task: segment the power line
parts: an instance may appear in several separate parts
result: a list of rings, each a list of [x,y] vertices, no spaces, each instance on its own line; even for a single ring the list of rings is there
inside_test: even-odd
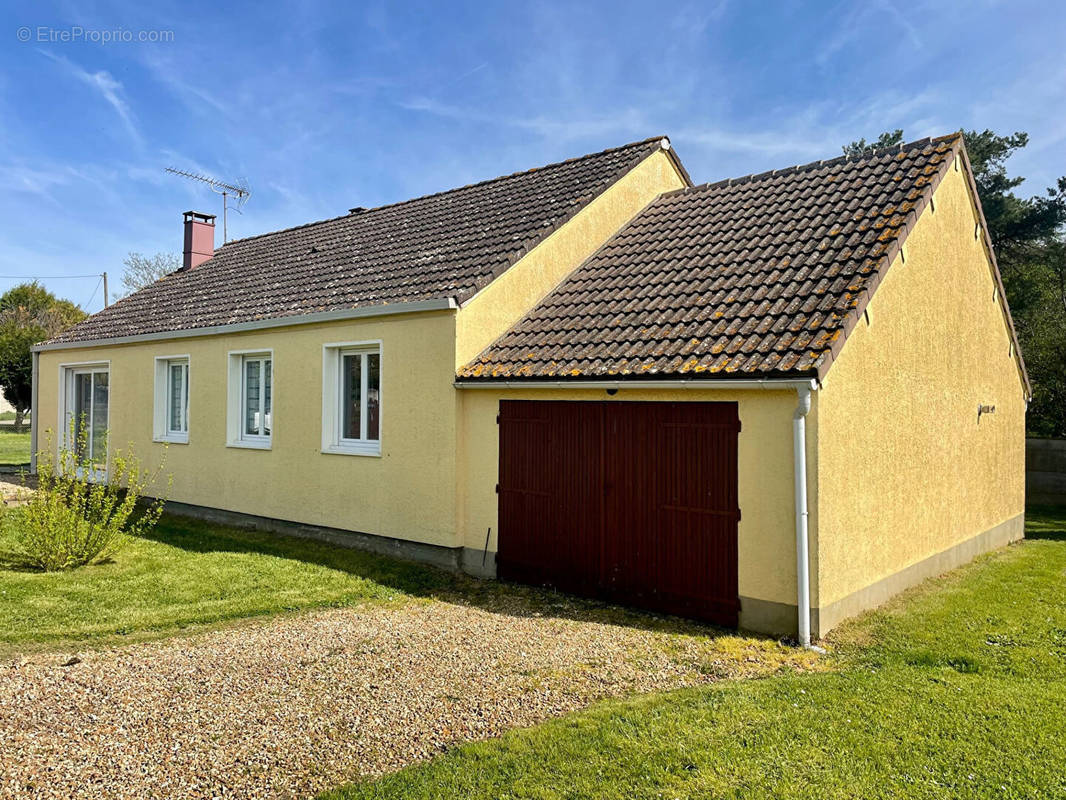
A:
[[[89,299],[82,307],[83,309],[87,309],[95,298],[97,291],[99,290],[100,286],[103,281],[103,275],[98,276],[98,281],[94,289],[92,294]]]
[[[47,280],[70,279],[80,279],[97,278],[101,277],[99,273],[95,274],[81,275],[62,275],[44,276],[22,275],[0,275],[0,279],[5,280]]]

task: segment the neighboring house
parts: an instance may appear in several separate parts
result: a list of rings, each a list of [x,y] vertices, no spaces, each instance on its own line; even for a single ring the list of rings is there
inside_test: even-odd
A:
[[[1024,417],[1029,388],[961,137],[951,137],[695,187],[666,139],[653,139],[443,193],[213,247],[213,218],[188,212],[184,268],[37,347],[35,442],[45,447],[45,430],[86,414],[93,454],[101,463],[119,442],[157,461],[167,441],[173,500],[206,513],[232,512],[410,556],[765,632],[815,634],[917,582],[1023,535]]]

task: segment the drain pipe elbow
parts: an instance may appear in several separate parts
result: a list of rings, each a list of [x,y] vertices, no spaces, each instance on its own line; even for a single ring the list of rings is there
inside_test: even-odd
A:
[[[810,385],[802,385],[797,387],[798,401],[797,407],[794,414],[794,419],[798,421],[803,421],[810,410],[812,391]]]
[[[798,401],[793,420],[795,496],[797,587],[798,639],[801,646],[805,648],[811,648],[810,583],[808,521],[806,462],[806,417],[810,410],[812,385],[797,386]]]

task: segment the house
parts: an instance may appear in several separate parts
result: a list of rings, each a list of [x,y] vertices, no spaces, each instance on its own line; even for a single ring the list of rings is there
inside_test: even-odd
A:
[[[667,139],[658,138],[416,199],[213,247],[213,217],[187,212],[183,268],[35,348],[34,441],[40,458],[50,429],[85,417],[92,456],[103,464],[115,443],[133,442],[140,453],[158,460],[165,442],[174,503],[185,511],[245,520],[466,569],[765,632],[820,636],[842,620],[921,580],[1023,536],[1024,416],[1030,390],[961,136],[951,136],[695,187]]]

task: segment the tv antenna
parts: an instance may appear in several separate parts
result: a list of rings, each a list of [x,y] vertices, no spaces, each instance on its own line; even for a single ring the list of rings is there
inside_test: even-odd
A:
[[[166,167],[165,172],[207,184],[215,192],[222,195],[223,201],[223,227],[224,231],[223,244],[228,240],[227,219],[227,211],[230,207],[228,204],[230,195],[236,199],[236,205],[231,208],[241,214],[241,208],[250,196],[250,189],[245,179],[241,178],[236,181],[236,185],[225,183],[209,176],[199,174],[171,167]]]

